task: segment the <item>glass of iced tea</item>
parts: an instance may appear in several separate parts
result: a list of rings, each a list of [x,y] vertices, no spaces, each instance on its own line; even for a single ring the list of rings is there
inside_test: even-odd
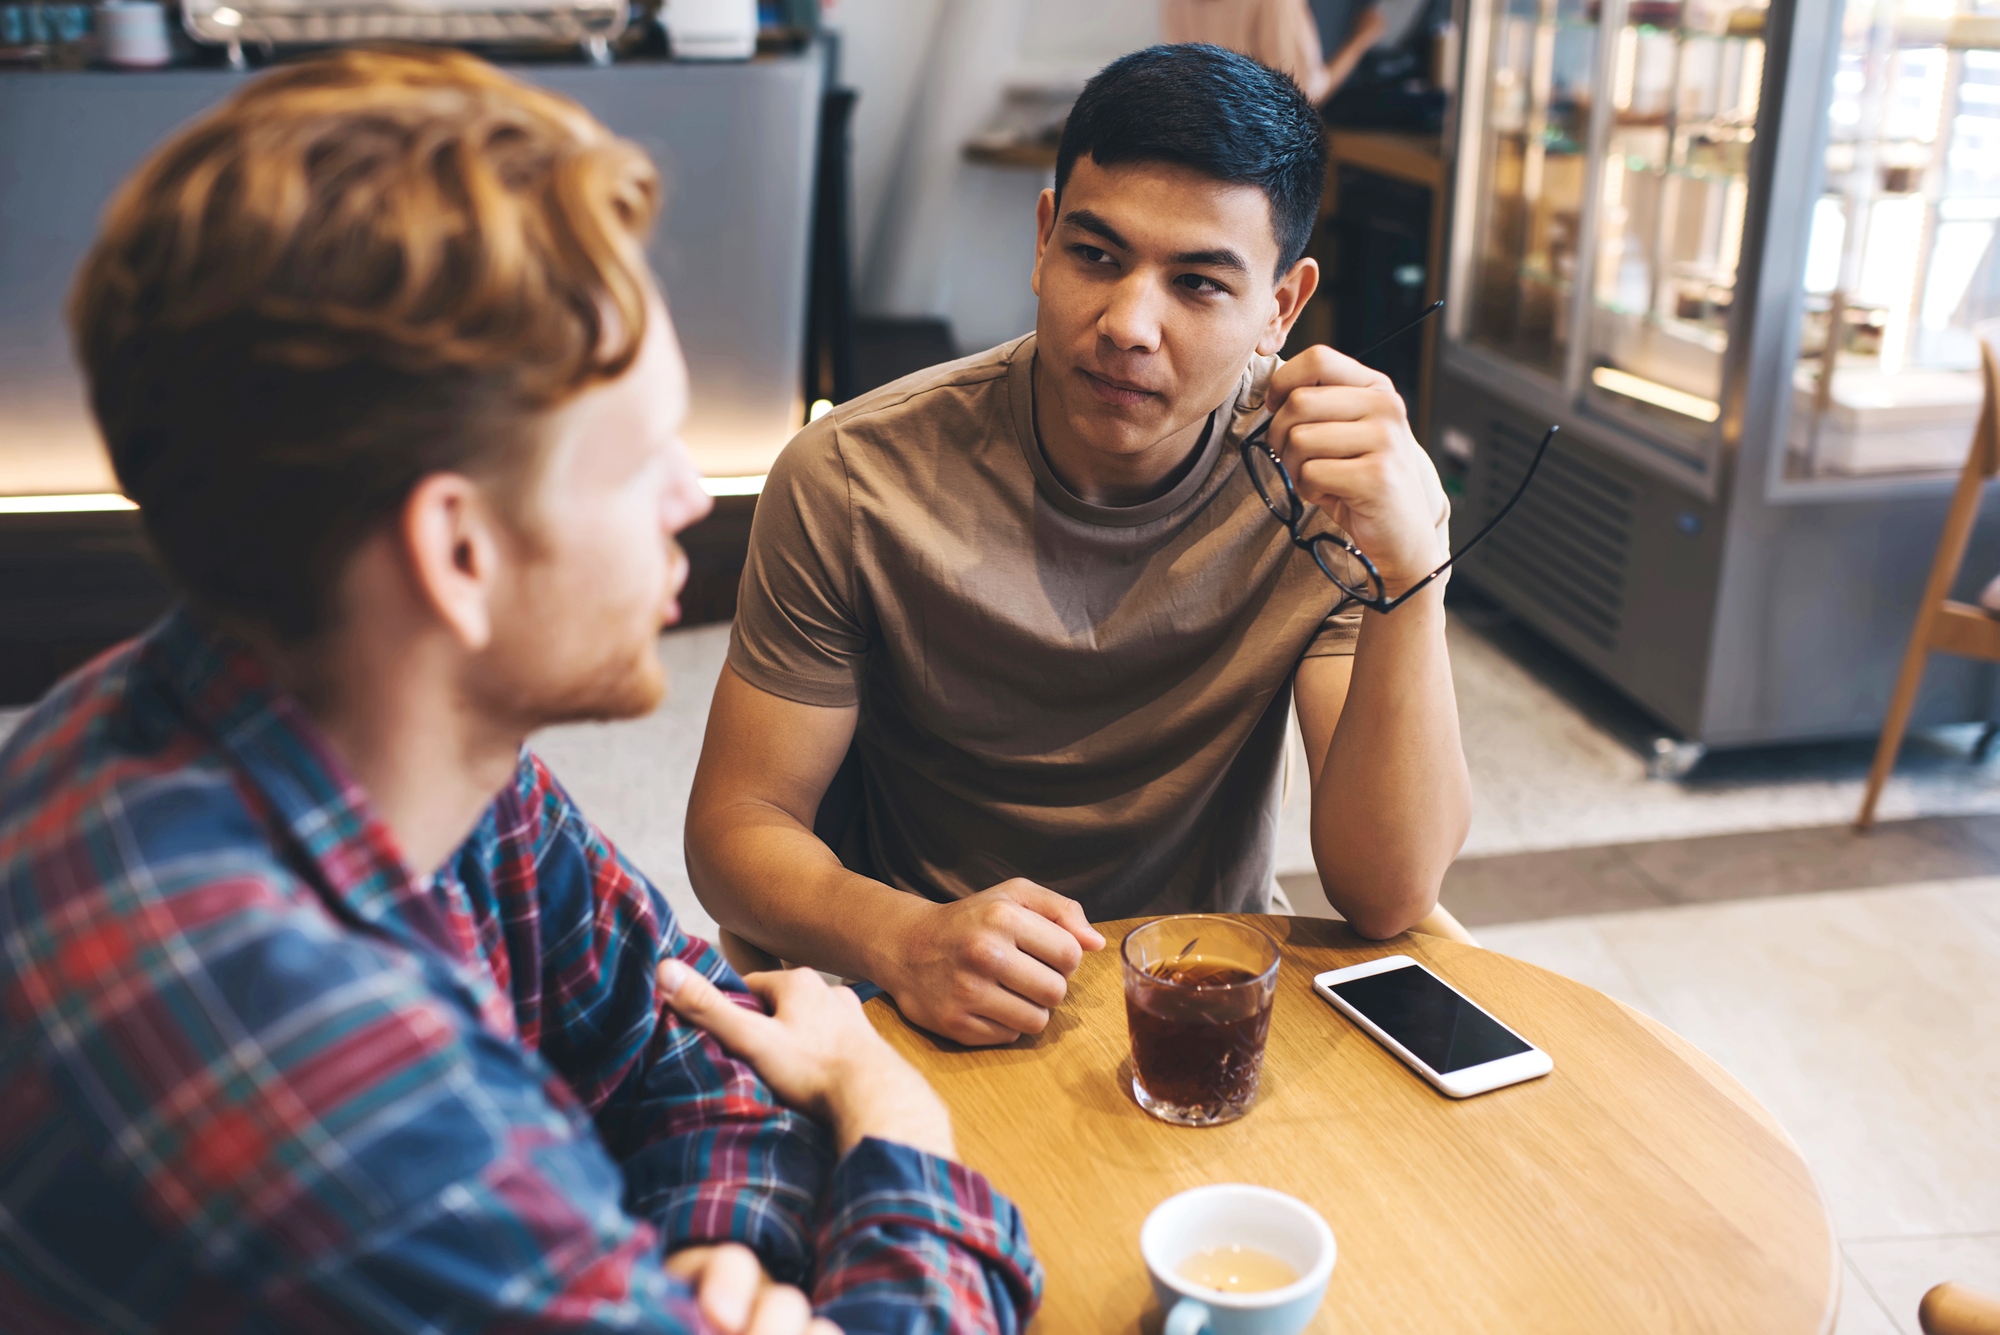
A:
[[[1133,1058],[1133,1091],[1141,1106],[1160,1119],[1189,1127],[1215,1125],[1241,1118],[1256,1099],[1280,960],[1276,940],[1254,925],[1217,915],[1178,915],[1149,922],[1126,935],[1122,949],[1124,987]]]

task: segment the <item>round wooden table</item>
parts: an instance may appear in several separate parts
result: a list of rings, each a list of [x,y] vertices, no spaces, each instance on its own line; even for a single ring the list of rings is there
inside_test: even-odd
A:
[[[1137,1246],[1142,1219],[1168,1195],[1209,1182],[1263,1183],[1304,1199],[1330,1222],[1340,1252],[1314,1332],[1579,1332],[1743,1332],[1814,1335],[1831,1329],[1840,1293],[1835,1236],[1807,1167],[1782,1127],[1720,1067],[1670,1031],[1589,988],[1504,955],[1412,933],[1388,943],[1367,942],[1336,921],[1273,916],[1255,919],[1281,942],[1283,957],[1259,1100],[1247,1117],[1221,1128],[1187,1129],[1155,1121],[1133,1101],[1118,947],[1136,920],[1102,924],[1108,947],[1085,959],[1045,1033],[1001,1049],[965,1049],[907,1026],[885,998],[868,1004],[874,1024],[928,1076],[952,1109],[960,1154],[1020,1206],[1048,1277],[1038,1333],[1157,1331],[1160,1318]],[[1441,1096],[1309,989],[1313,974],[1395,952],[1414,955],[1553,1056],[1552,1075],[1461,1102]]]

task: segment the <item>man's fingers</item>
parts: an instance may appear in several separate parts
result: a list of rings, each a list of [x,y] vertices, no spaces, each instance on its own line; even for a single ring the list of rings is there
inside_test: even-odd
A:
[[[1295,481],[1300,492],[1308,498],[1323,497],[1347,500],[1371,495],[1380,489],[1382,482],[1382,469],[1378,462],[1369,458],[1321,458],[1305,460],[1297,471]]]
[[[656,976],[661,997],[679,1016],[714,1036],[733,1052],[747,1056],[749,1048],[755,1045],[758,1023],[768,1021],[767,1017],[756,1015],[729,999],[706,977],[677,959],[666,959],[659,964]]]
[[[698,1275],[685,1275],[695,1286],[698,1305],[709,1321],[725,1332],[743,1332],[751,1317],[759,1289],[766,1281],[760,1263],[751,1249],[739,1244],[730,1243],[696,1250],[704,1254]],[[670,1260],[669,1271],[675,1269]]]
[[[1016,949],[992,976],[996,983],[1034,1005],[1047,1009],[1060,1005],[1066,994],[1066,976],[1074,969],[1061,969],[1038,958],[1032,953]],[[1079,950],[1071,937],[1052,925],[1037,919],[1043,931],[1051,933],[1066,945],[1074,958]]]
[[[1007,883],[1008,896],[1018,903],[1063,928],[1086,950],[1098,950],[1105,944],[1103,936],[1090,925],[1080,903],[1032,882],[1021,879]]]
[[[669,1274],[688,1282],[692,1286],[695,1279],[706,1266],[715,1247],[698,1245],[684,1248],[669,1255],[663,1265],[663,1269]]]
[[[1036,1004],[997,982],[979,979],[963,993],[965,1011],[973,1016],[990,1022],[997,1028],[1012,1032],[997,1041],[1008,1042],[1021,1035],[1041,1032],[1047,1026],[1050,1010]]]
[[[968,1046],[978,1047],[1002,1045],[1019,1039],[1022,1031],[1010,1028],[971,1012],[962,1006],[947,1002],[934,1009],[905,1008],[905,1016],[920,1027]],[[996,986],[993,991],[998,994],[1001,990]]]
[[[1017,946],[1016,959],[1045,966],[1059,976],[1056,980],[1059,984],[1073,974],[1080,963],[1083,949],[1070,929],[1038,914],[1022,910],[1010,914],[1009,928],[1013,932]],[[1048,1000],[1029,992],[1023,992],[1042,1004],[1053,1005],[1060,1001],[1060,995]],[[1003,982],[1007,981],[1003,975],[995,973]]]
[[[1307,459],[1321,457],[1355,458],[1370,454],[1394,455],[1405,448],[1405,428],[1396,420],[1377,416],[1349,421],[1309,420],[1299,421],[1283,433],[1283,439],[1272,441],[1277,453],[1294,472]]]
[[[940,1026],[939,1030],[944,1036],[969,1047],[982,1047],[1003,1046],[1019,1039],[1023,1032],[978,1016],[967,1015],[959,1017]]]
[[[1280,365],[1273,373],[1267,388],[1267,402],[1275,409],[1283,404],[1292,393],[1307,386],[1345,386],[1380,388],[1391,383],[1386,375],[1324,345],[1315,345]]]
[[[746,988],[763,1003],[774,1015],[782,1005],[807,992],[824,992],[829,990],[828,983],[815,971],[808,968],[793,968],[751,973],[743,976]]]
[[[785,1285],[773,1285],[764,1289],[757,1299],[755,1309],[744,1335],[804,1335],[813,1319],[809,1302],[799,1289]]]
[[[1360,421],[1371,418],[1397,419],[1407,415],[1402,401],[1391,388],[1352,386],[1307,386],[1295,391],[1274,415],[1273,431],[1310,421]]]
[[[839,1327],[826,1318],[816,1316],[807,1327],[807,1335],[844,1335]]]

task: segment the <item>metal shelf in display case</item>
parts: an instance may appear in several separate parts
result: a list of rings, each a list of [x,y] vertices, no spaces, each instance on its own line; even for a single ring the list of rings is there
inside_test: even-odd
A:
[[[1656,715],[1665,734],[1713,746],[1867,734],[1878,726],[1978,405],[1974,340],[2000,298],[2000,1],[1808,0],[1767,8],[1714,0],[1461,0],[1465,54],[1453,132],[1457,153],[1448,250],[1450,298],[1428,444],[1464,498],[1453,517],[1470,532],[1498,502],[1521,448],[1554,421],[1564,427],[1541,504],[1522,509],[1463,573]],[[1919,707],[1929,721],[1985,719],[1994,702],[1990,669],[1953,662],[1934,669]],[[2000,570],[2000,536],[1982,527],[1966,566],[1968,582]]]
[[[1765,9],[1699,0],[1491,0],[1472,0],[1458,197],[1463,205],[1453,254],[1456,310],[1447,332],[1451,355],[1475,374],[1510,379],[1525,370],[1543,393],[1621,426],[1634,455],[1704,487],[1724,443],[1721,407],[1766,65]]]

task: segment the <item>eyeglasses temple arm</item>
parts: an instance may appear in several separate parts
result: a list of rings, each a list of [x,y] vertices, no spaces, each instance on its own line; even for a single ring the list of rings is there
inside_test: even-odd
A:
[[[1433,314],[1445,305],[1444,299],[1437,299],[1429,305],[1413,319],[1360,352],[1352,355],[1354,360],[1360,361],[1420,325]]]
[[[1516,491],[1494,516],[1470,539],[1439,566],[1400,595],[1376,609],[1385,614],[1393,610],[1436,579],[1482,541],[1503,521],[1522,498],[1559,429],[1557,425],[1551,425],[1545,434]]]

